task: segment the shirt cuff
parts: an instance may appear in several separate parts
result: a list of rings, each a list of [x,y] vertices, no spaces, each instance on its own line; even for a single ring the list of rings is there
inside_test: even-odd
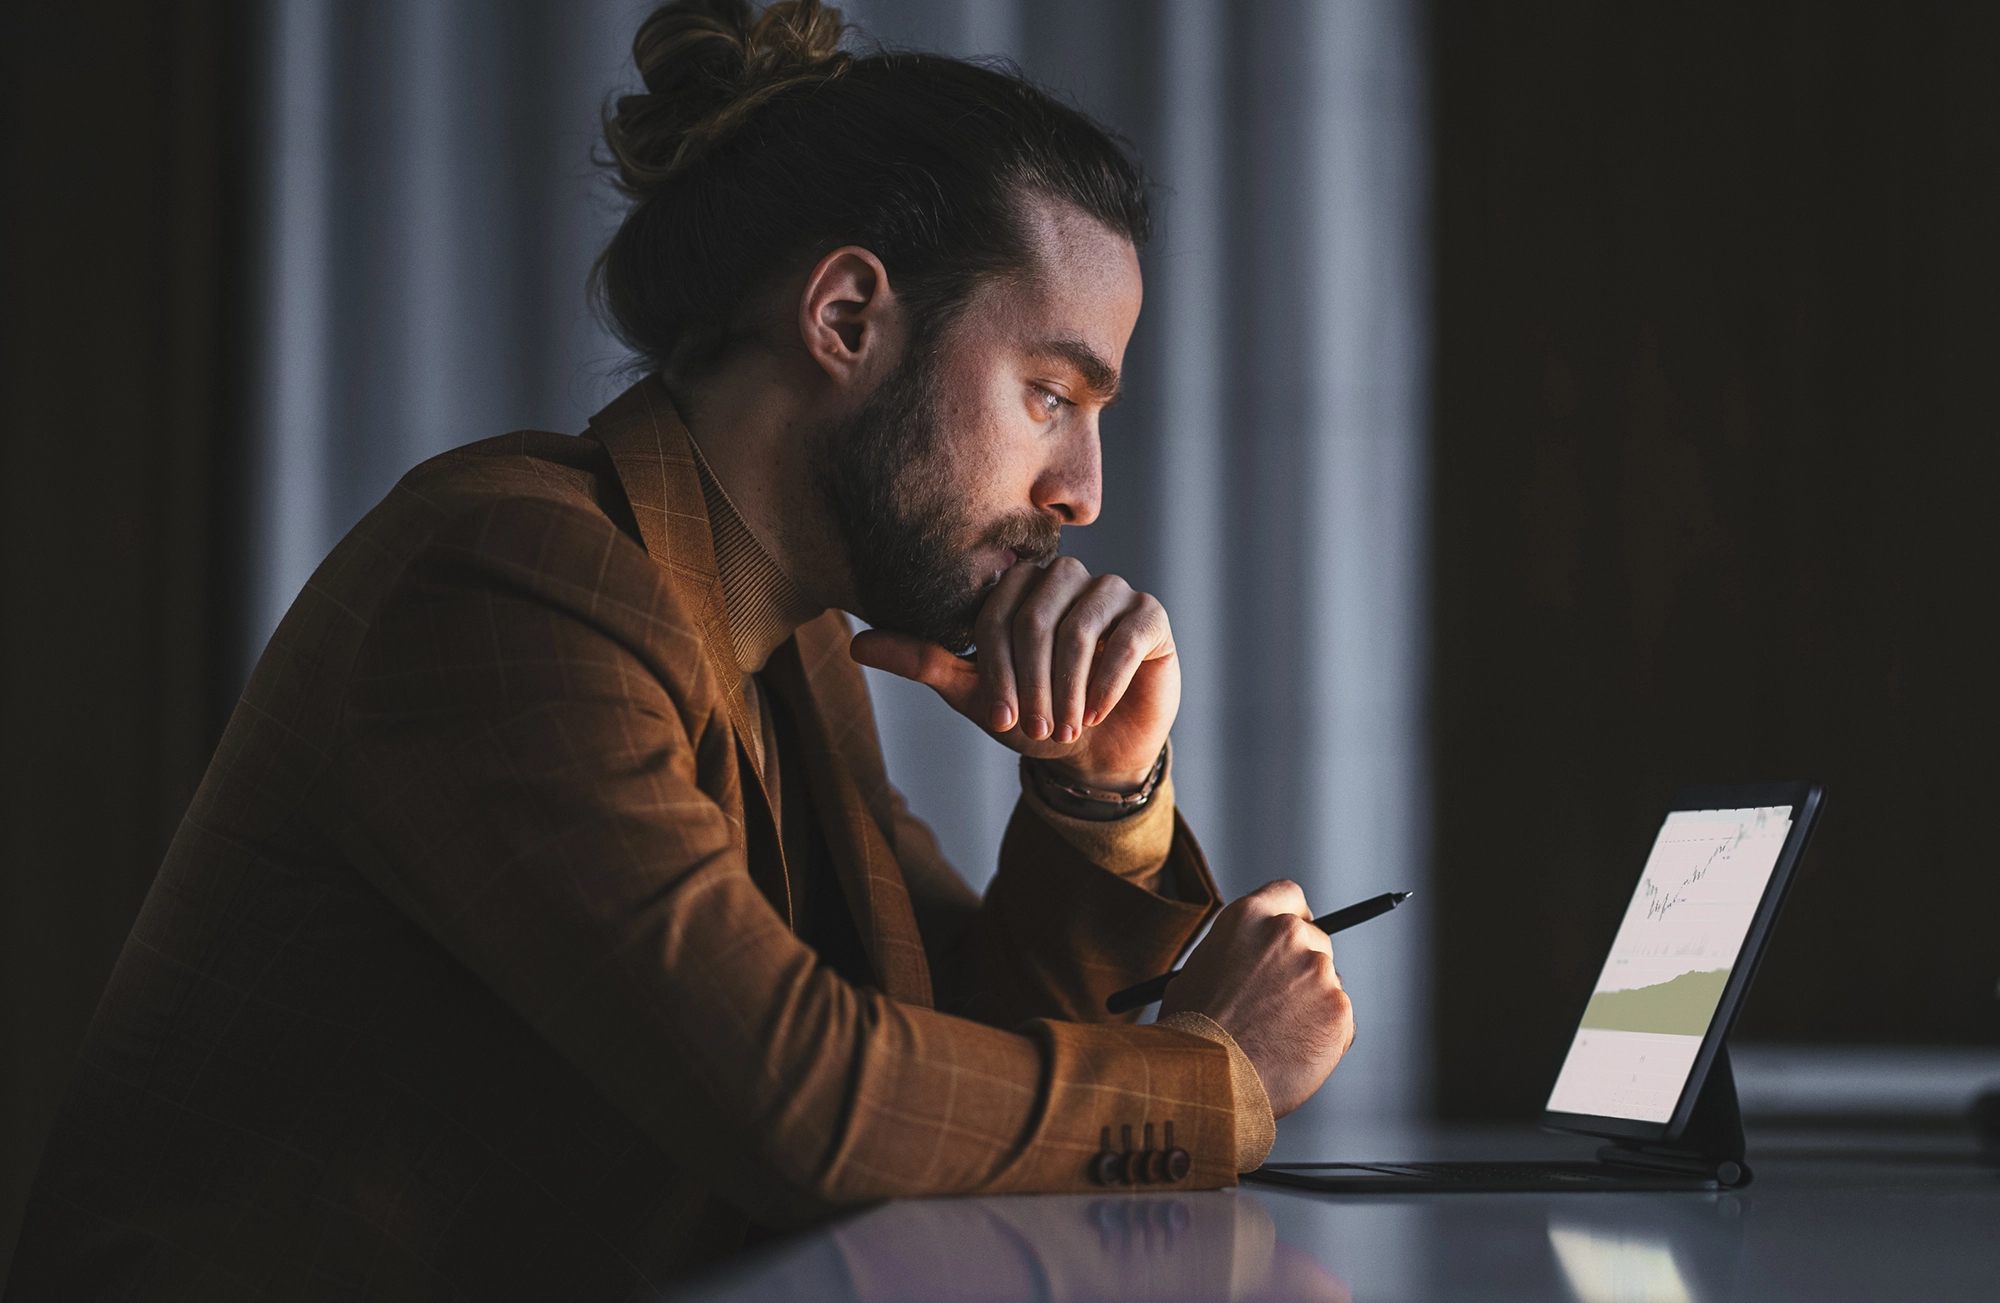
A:
[[[1226,1047],[1230,1060],[1236,1137],[1237,1171],[1242,1173],[1254,1170],[1264,1163],[1275,1143],[1275,1121],[1266,1090],[1254,1066],[1229,1033],[1213,1020],[1199,1013],[1183,1011],[1160,1017],[1156,1024],[1214,1041]]]
[[[1166,768],[1152,797],[1139,812],[1105,821],[1081,819],[1056,811],[1039,796],[1024,764],[1021,772],[1022,801],[1079,853],[1115,875],[1163,895],[1172,895],[1171,885],[1158,882],[1171,848],[1174,831],[1174,799],[1169,751]]]

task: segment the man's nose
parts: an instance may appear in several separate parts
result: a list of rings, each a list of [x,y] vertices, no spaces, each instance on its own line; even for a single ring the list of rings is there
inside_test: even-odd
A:
[[[1081,426],[1079,433],[1059,446],[1035,483],[1032,496],[1036,507],[1054,514],[1066,525],[1089,525],[1099,516],[1102,503],[1102,461],[1097,419],[1094,413]]]

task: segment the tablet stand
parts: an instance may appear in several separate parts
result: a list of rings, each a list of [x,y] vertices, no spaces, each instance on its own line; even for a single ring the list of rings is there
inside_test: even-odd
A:
[[[1672,1142],[1615,1141],[1600,1148],[1597,1158],[1604,1163],[1650,1171],[1702,1177],[1729,1189],[1747,1184],[1752,1176],[1745,1160],[1745,1137],[1726,1043],[1717,1049],[1686,1127]]]

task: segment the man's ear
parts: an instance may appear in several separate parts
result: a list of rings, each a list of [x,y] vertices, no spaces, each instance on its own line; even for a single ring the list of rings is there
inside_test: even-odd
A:
[[[847,246],[828,253],[810,273],[799,303],[799,329],[807,351],[836,384],[845,387],[867,387],[886,371],[898,352],[903,328],[902,315],[884,266],[874,254],[857,246]]]

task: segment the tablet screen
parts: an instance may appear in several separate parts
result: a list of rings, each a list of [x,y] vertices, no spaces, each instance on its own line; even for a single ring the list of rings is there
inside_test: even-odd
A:
[[[1792,825],[1792,806],[1673,812],[1665,818],[1546,1107],[1555,1112],[1663,1123],[1670,1121]]]

